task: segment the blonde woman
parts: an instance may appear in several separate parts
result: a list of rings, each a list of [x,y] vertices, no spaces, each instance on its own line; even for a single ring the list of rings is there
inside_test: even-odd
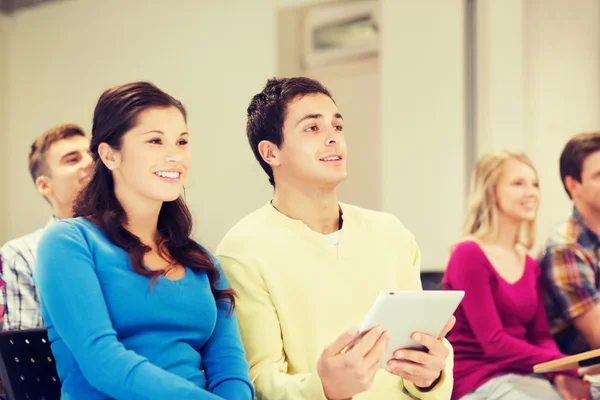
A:
[[[472,180],[467,213],[463,229],[464,240],[456,245],[450,258],[444,278],[444,289],[465,290],[465,298],[456,313],[457,323],[449,337],[455,352],[453,399],[477,400],[488,399],[527,400],[532,399],[556,400],[591,399],[589,384],[581,380],[574,371],[559,374],[530,375],[535,364],[563,357],[550,334],[539,284],[539,268],[535,260],[526,254],[534,242],[534,228],[540,194],[536,170],[525,154],[503,150],[487,154],[477,162]]]

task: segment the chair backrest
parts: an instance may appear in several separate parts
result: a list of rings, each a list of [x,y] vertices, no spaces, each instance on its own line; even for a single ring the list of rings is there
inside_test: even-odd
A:
[[[7,400],[60,400],[61,385],[56,369],[54,358],[45,329],[31,329],[33,330],[12,331],[0,332],[0,376]]]
[[[444,272],[421,272],[421,278],[423,290],[438,290],[442,289],[442,283]]]

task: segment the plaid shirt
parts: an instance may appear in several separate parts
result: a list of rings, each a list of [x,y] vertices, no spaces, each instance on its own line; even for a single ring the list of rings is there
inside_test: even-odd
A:
[[[33,277],[38,243],[45,228],[16,239],[11,240],[0,249],[0,255],[2,259],[2,268],[1,279],[5,285],[3,295],[6,308],[3,330],[20,330],[44,327],[40,311],[39,293],[33,281]],[[56,219],[52,218],[48,223],[46,227]]]
[[[586,226],[578,210],[574,208],[572,215],[567,222],[558,226],[548,240],[541,256],[540,263],[546,308],[552,333],[562,352],[568,354],[574,354],[589,350],[589,347],[572,323],[573,319],[583,314],[600,302],[598,276],[600,256],[600,240],[597,235]]]

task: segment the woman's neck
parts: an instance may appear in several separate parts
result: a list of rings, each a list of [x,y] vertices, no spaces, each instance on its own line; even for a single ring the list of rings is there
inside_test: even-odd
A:
[[[125,212],[126,218],[125,228],[130,232],[139,238],[141,242],[155,249],[158,229],[158,219],[162,205],[162,201],[156,201],[141,197],[125,191],[119,190],[117,185],[115,185],[115,194],[121,206]]]

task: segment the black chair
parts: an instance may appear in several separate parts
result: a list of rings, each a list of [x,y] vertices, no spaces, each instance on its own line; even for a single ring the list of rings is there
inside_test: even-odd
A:
[[[32,329],[30,330],[0,332],[0,378],[5,391],[5,399],[10,400],[60,400],[61,384],[56,369],[54,358],[45,329]]]
[[[421,278],[423,290],[442,290],[442,283],[444,272],[421,272]]]

